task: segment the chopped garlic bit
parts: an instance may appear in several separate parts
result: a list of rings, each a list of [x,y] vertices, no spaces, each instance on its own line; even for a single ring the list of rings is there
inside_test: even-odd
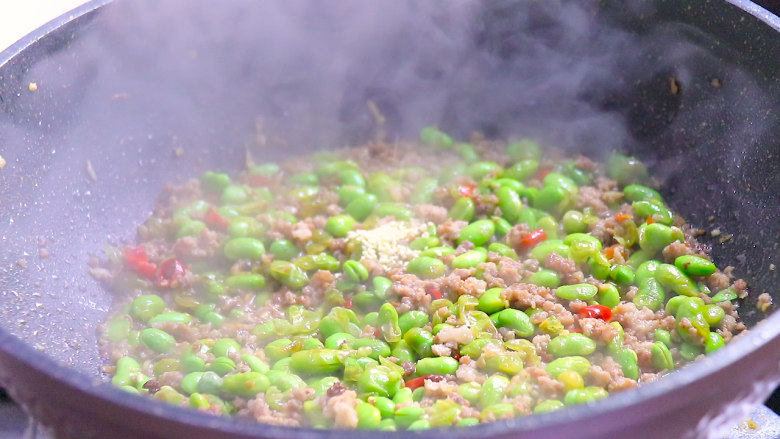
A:
[[[3,156],[0,155],[0,169],[4,168],[7,163]]]
[[[28,90],[32,92],[37,91],[38,87],[37,83],[34,82],[30,82],[28,85]]]
[[[348,232],[347,239],[360,243],[362,250],[362,258],[377,261],[386,269],[399,268],[419,255],[420,251],[410,249],[409,244],[413,240],[426,234],[432,224],[413,220],[411,221],[391,221],[369,230],[357,230]]]

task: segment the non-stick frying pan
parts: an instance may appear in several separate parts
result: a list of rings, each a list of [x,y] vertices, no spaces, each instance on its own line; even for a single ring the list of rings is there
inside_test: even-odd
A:
[[[685,0],[575,2],[545,1],[440,2],[436,1],[313,1],[262,2],[238,1],[94,2],[48,25],[0,55],[0,153],[8,163],[0,171],[0,384],[34,416],[63,438],[401,437],[393,433],[318,431],[268,426],[203,415],[126,394],[105,383],[96,346],[96,328],[111,303],[110,294],[88,275],[87,259],[100,253],[103,243],[132,241],[134,228],[148,215],[163,182],[180,182],[207,169],[238,170],[248,149],[257,160],[270,160],[319,149],[358,143],[377,133],[365,102],[372,100],[388,118],[384,130],[390,138],[411,136],[423,125],[433,123],[462,138],[477,130],[491,137],[528,136],[600,157],[608,149],[620,149],[644,159],[663,183],[666,200],[694,224],[706,230],[715,260],[749,281],[753,295],[742,303],[742,316],[752,327],[750,333],[723,350],[660,381],[595,403],[548,415],[527,417],[472,428],[420,433],[430,437],[594,438],[599,437],[691,438],[713,436],[767,396],[780,379],[780,314],[757,312],[754,298],[763,291],[780,301],[780,196],[780,20],[747,1]]]

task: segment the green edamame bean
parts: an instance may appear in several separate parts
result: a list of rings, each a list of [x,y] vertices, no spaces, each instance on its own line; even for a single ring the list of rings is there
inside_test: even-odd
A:
[[[337,215],[329,218],[326,223],[326,230],[332,235],[337,238],[341,238],[346,237],[348,233],[355,227],[355,219],[349,215]]]
[[[547,413],[555,411],[562,409],[565,405],[562,401],[558,400],[550,399],[552,400],[546,400],[539,402],[534,408],[532,413],[537,414]]]
[[[671,227],[660,223],[653,223],[651,224],[642,224],[638,229],[638,241],[641,248],[648,253],[653,254],[661,250],[668,245],[675,241],[683,241],[683,235],[680,229]]]
[[[670,264],[660,264],[656,270],[656,279],[664,288],[672,290],[681,295],[697,297],[699,293],[699,291],[696,285],[691,279],[675,266]]]
[[[367,269],[363,264],[358,261],[354,260],[348,260],[342,265],[342,269],[346,275],[350,280],[354,282],[359,283],[366,281],[369,277],[369,273]]]
[[[452,220],[456,220],[469,221],[473,218],[475,211],[475,206],[474,202],[471,198],[467,197],[459,197],[450,209],[448,215]]]
[[[382,365],[368,367],[361,373],[357,381],[358,393],[361,395],[369,395],[391,397],[400,389],[403,381],[400,373]]]
[[[528,337],[534,334],[534,327],[529,318],[528,315],[518,310],[512,308],[508,308],[494,314],[498,323],[498,326],[515,330],[520,337]]]
[[[487,243],[492,237],[495,232],[495,226],[493,222],[489,220],[479,220],[470,224],[462,229],[458,239],[458,243],[468,240],[472,242],[475,246],[480,246]]]
[[[476,249],[468,251],[457,256],[452,260],[452,268],[471,268],[475,267],[480,264],[486,262],[487,258],[487,254],[484,252]]]
[[[270,380],[264,375],[257,372],[250,371],[233,374],[226,376],[223,380],[221,388],[223,392],[232,395],[247,398],[252,398],[259,393],[264,392],[270,387]]]
[[[674,219],[673,213],[660,201],[656,200],[645,200],[643,201],[637,201],[632,203],[632,207],[636,215],[643,219],[647,218],[651,218],[656,222],[667,226],[672,224]]]
[[[402,315],[398,318],[398,323],[401,333],[406,333],[410,329],[414,327],[420,328],[424,326],[429,322],[429,318],[427,313],[422,311],[416,310],[411,310],[406,313]]]
[[[667,345],[662,341],[656,341],[653,345],[651,349],[652,360],[654,367],[658,370],[666,370],[670,371],[674,369],[674,361],[671,353]]]
[[[250,200],[250,194],[247,188],[242,186],[230,185],[225,187],[221,195],[221,199],[223,203],[236,205],[245,203]]]
[[[705,343],[705,353],[710,354],[720,349],[725,346],[725,342],[722,336],[716,332],[711,331],[708,336]]]
[[[545,368],[546,372],[553,377],[557,379],[562,372],[569,371],[575,371],[582,376],[586,376],[591,367],[591,363],[586,358],[579,356],[570,356],[568,357],[560,357],[550,362]]]
[[[212,363],[206,367],[208,371],[212,371],[216,373],[220,376],[223,376],[236,369],[236,365],[234,361],[228,357],[216,357]]]
[[[717,271],[715,264],[708,260],[699,256],[691,255],[682,255],[675,259],[674,264],[676,267],[689,276],[709,276]]]
[[[450,247],[442,246],[437,246],[439,247],[434,247],[423,250],[420,254],[420,256],[425,257],[439,258],[450,254],[454,253],[454,249]]]
[[[190,314],[183,313],[177,312],[165,312],[156,315],[147,321],[151,324],[161,322],[170,322],[186,324],[190,322],[192,317]]]
[[[488,407],[494,404],[501,403],[506,392],[509,387],[510,383],[509,379],[502,375],[494,375],[487,378],[480,389],[479,397],[480,403],[482,407]]]
[[[154,394],[154,398],[165,402],[174,405],[180,405],[184,403],[187,399],[185,396],[176,391],[172,386],[164,385]]]
[[[610,278],[620,285],[629,285],[634,283],[635,279],[635,272],[630,266],[626,265],[620,265],[616,264],[611,267],[610,274]]]
[[[368,403],[360,401],[359,400],[355,408],[358,421],[357,428],[362,429],[376,429],[380,424],[382,417],[379,409]]]
[[[203,230],[207,228],[206,224],[201,221],[195,220],[188,220],[183,222],[177,232],[177,238],[180,238],[188,236],[196,237],[200,235]]]
[[[502,217],[511,223],[515,223],[519,217],[521,211],[523,207],[519,194],[513,189],[508,186],[502,186],[497,190],[498,201],[498,205],[501,211]]]
[[[467,163],[472,163],[477,161],[480,159],[479,155],[471,144],[465,143],[458,143],[455,147],[457,151],[460,155],[463,161]]]
[[[453,147],[453,141],[451,137],[445,133],[436,128],[431,126],[427,126],[422,129],[420,133],[420,139],[424,144],[441,149],[449,149]]]
[[[730,301],[734,300],[738,298],[738,296],[736,292],[733,288],[729,287],[716,293],[712,298],[713,303],[717,303]]]
[[[207,171],[202,174],[200,179],[201,185],[208,190],[221,193],[224,189],[230,185],[231,180],[228,174],[224,173],[219,173],[211,171]]]
[[[407,272],[414,274],[424,279],[431,279],[443,276],[445,274],[446,268],[445,263],[436,258],[427,256],[420,256],[410,261],[407,265]]]
[[[712,327],[718,325],[725,315],[725,310],[719,306],[714,304],[704,306],[702,313],[706,322]]]
[[[137,360],[133,359],[132,357],[124,356],[117,361],[115,373],[112,378],[112,382],[115,386],[119,387],[133,384],[134,375],[140,373],[141,367]]]
[[[481,411],[480,418],[484,420],[489,419],[508,419],[514,417],[515,413],[514,406],[508,403],[498,403],[485,408]]]
[[[308,284],[309,280],[308,276],[305,271],[296,265],[288,261],[277,260],[271,263],[269,269],[269,273],[273,279],[294,289],[299,289]]]
[[[386,202],[382,202],[377,204],[373,213],[378,217],[387,217],[391,216],[394,217],[398,220],[411,220],[414,216],[413,212],[403,204],[399,203]]]
[[[459,385],[457,391],[459,395],[472,404],[472,406],[476,405],[479,401],[479,397],[481,388],[480,384],[476,382],[467,382]]]
[[[579,211],[574,210],[570,210],[565,212],[563,216],[562,221],[563,226],[566,233],[582,233],[587,231],[588,226],[585,221],[585,217],[583,213]]]
[[[617,152],[612,152],[608,158],[606,164],[607,175],[611,178],[617,180],[620,185],[625,185],[645,181],[648,177],[647,167],[640,161],[633,157],[626,156]]]
[[[556,272],[552,270],[546,269],[541,269],[533,274],[528,280],[528,282],[535,285],[542,286],[549,288],[554,288],[558,286],[561,282],[560,275]]]
[[[165,303],[161,297],[151,294],[146,295],[142,295],[135,298],[131,304],[129,311],[130,315],[143,321],[147,321],[153,317],[163,312],[165,308]]]
[[[399,324],[399,317],[397,311],[393,305],[389,303],[384,303],[380,308],[378,317],[379,329],[384,339],[388,342],[393,343],[397,342],[401,339],[403,332]]]
[[[505,178],[513,179],[520,182],[527,180],[537,172],[540,165],[538,159],[524,159],[516,162],[511,166],[505,169],[501,172],[501,176]]]
[[[339,204],[342,206],[346,206],[358,197],[366,194],[366,191],[364,187],[354,186],[348,185],[344,185],[337,188],[336,191],[339,197]]]
[[[423,358],[417,361],[416,366],[416,372],[420,375],[441,375],[454,374],[458,368],[459,364],[458,361],[451,357],[434,357],[430,358]]]
[[[661,202],[662,198],[660,194],[655,190],[646,186],[641,185],[637,184],[627,185],[623,190],[623,193],[626,199],[631,202],[655,200]]]
[[[385,357],[390,356],[392,351],[388,344],[382,340],[366,337],[358,338],[352,342],[352,347],[359,350],[359,353],[363,353],[374,360],[378,360],[380,356]],[[370,348],[368,349],[359,349],[361,348]]]
[[[286,260],[290,260],[298,256],[299,250],[297,246],[292,241],[283,238],[274,241],[269,247],[269,251],[274,255],[275,259]]]
[[[617,287],[613,284],[609,283],[604,283],[606,284],[601,284],[598,288],[598,293],[596,299],[599,304],[612,308],[618,305],[621,300],[620,293]]]
[[[221,390],[223,379],[216,373],[212,371],[203,372],[197,383],[197,392],[203,393],[218,394]]]
[[[468,417],[466,418],[462,418],[454,425],[457,427],[466,427],[479,425],[480,422],[479,419],[472,417]]]
[[[596,343],[585,335],[577,333],[570,333],[566,335],[560,335],[552,339],[548,344],[548,351],[556,357],[579,356],[586,356],[596,351]]]
[[[616,348],[611,354],[612,358],[621,366],[624,376],[635,380],[639,378],[639,371],[637,354],[629,348]]]
[[[571,405],[582,404],[596,401],[607,397],[608,393],[604,388],[593,386],[588,386],[581,389],[572,389],[567,392],[564,398],[564,405]]]
[[[225,285],[230,288],[240,290],[248,290],[259,291],[263,289],[266,283],[264,275],[253,273],[243,273],[228,277],[225,281]]]
[[[556,253],[563,257],[567,258],[569,255],[569,248],[562,240],[555,239],[549,240],[540,243],[533,248],[529,254],[530,258],[543,262],[551,253]]]
[[[522,370],[524,365],[523,363],[521,354],[513,352],[500,355],[486,356],[485,359],[485,370],[489,372],[498,372],[506,374],[510,376],[517,374]]]
[[[140,332],[140,340],[149,348],[157,352],[164,353],[169,352],[176,346],[176,341],[173,336],[162,330],[155,328],[146,328]]]
[[[404,334],[403,338],[410,347],[421,357],[428,357],[432,356],[433,335],[430,332],[420,328],[411,328]]]
[[[480,296],[478,305],[477,306],[477,310],[484,312],[488,314],[493,314],[507,308],[508,304],[507,300],[503,298],[502,293],[504,288],[497,287],[495,288],[491,288],[486,291]]]
[[[525,185],[516,179],[503,177],[497,179],[494,181],[495,185],[499,188],[505,186],[519,193],[521,191],[525,189]]]
[[[367,398],[367,402],[377,408],[382,418],[388,418],[393,416],[396,408],[396,404],[389,398],[380,396],[372,396]]]
[[[192,394],[197,392],[198,384],[204,372],[191,372],[183,377],[181,383],[181,387],[184,392],[188,394]]]
[[[399,428],[406,428],[411,425],[422,417],[424,413],[424,408],[412,405],[397,408],[394,414],[394,418],[396,423]],[[399,404],[396,400],[397,406]]]
[[[703,354],[704,350],[701,345],[696,345],[686,342],[682,342],[679,348],[679,352],[681,357],[686,360],[691,361],[695,360],[698,356]]]
[[[364,221],[374,210],[378,204],[378,200],[377,196],[371,193],[368,193],[358,196],[348,203],[344,211],[358,221]]]
[[[253,371],[261,373],[267,373],[270,369],[269,365],[264,361],[258,357],[252,354],[242,354],[241,358],[250,368]]]
[[[261,259],[265,252],[264,244],[258,239],[247,237],[236,237],[238,238],[233,238],[225,243],[223,250],[226,257],[231,260],[246,259]]]
[[[216,356],[229,356],[240,351],[242,347],[235,339],[229,338],[223,338],[216,341],[212,347],[211,352]]]
[[[636,269],[635,279],[638,284],[643,282],[645,279],[655,278],[655,273],[657,269],[661,262],[654,260],[649,260],[641,263]]]
[[[339,173],[339,179],[342,185],[348,185],[356,187],[365,187],[366,183],[365,179],[359,171],[355,169],[345,169]]]
[[[568,300],[575,300],[577,299],[585,301],[592,299],[598,293],[598,289],[595,285],[584,283],[581,284],[565,285],[557,287],[554,292],[560,298]]]
[[[533,199],[533,206],[556,215],[574,206],[572,202],[573,200],[572,195],[565,187],[556,185],[545,185]]]
[[[500,255],[500,256],[509,258],[514,260],[518,260],[518,256],[514,249],[502,243],[496,242],[492,242],[488,247],[488,252],[494,252]]]
[[[668,347],[671,347],[672,345],[671,333],[664,329],[658,329],[654,330],[654,339],[663,343]]]
[[[658,310],[663,306],[665,298],[665,292],[661,285],[656,279],[651,277],[645,279],[639,283],[637,291],[632,301],[638,308],[647,307],[654,311]]]
[[[333,349],[319,348],[320,349],[303,350],[293,353],[290,357],[290,366],[293,371],[300,373],[318,374],[335,372],[342,368],[345,357],[345,352]]]
[[[410,203],[415,204],[427,204],[431,202],[433,195],[438,187],[438,180],[434,178],[427,178],[418,182],[415,186],[414,190],[409,199]]]

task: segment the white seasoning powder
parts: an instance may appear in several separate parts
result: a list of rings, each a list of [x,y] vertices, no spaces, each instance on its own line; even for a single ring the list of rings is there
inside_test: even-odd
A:
[[[410,249],[409,244],[415,239],[424,235],[433,224],[414,220],[410,221],[393,221],[380,225],[374,229],[350,231],[347,236],[349,240],[358,242],[362,249],[362,259],[374,260],[379,262],[386,270],[403,267],[409,261],[420,255],[420,251]]]

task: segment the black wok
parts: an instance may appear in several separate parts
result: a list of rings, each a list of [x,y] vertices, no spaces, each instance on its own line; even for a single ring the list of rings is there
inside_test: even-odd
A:
[[[360,142],[377,131],[364,103],[370,99],[385,113],[388,136],[411,136],[421,125],[434,123],[462,138],[475,129],[496,137],[527,135],[598,156],[607,148],[619,148],[644,159],[664,182],[667,201],[694,224],[720,235],[706,234],[719,266],[730,265],[751,284],[752,296],[742,303],[742,317],[753,327],[749,334],[719,352],[656,383],[560,413],[523,418],[466,429],[419,433],[431,437],[595,438],[600,437],[693,438],[715,435],[765,398],[780,381],[780,314],[756,312],[755,297],[765,291],[780,301],[778,244],[780,235],[780,20],[747,1],[655,1],[446,3],[430,2],[224,2],[93,2],[49,24],[0,55],[0,153],[8,163],[0,171],[0,384],[32,415],[62,438],[400,437],[392,433],[320,431],[267,426],[202,415],[129,395],[106,384],[96,346],[96,328],[112,299],[88,274],[87,260],[107,242],[126,242],[153,207],[157,191],[165,181],[182,181],[207,169],[239,170],[248,148],[256,159],[269,160],[311,150]],[[260,120],[264,136],[255,135]]]

